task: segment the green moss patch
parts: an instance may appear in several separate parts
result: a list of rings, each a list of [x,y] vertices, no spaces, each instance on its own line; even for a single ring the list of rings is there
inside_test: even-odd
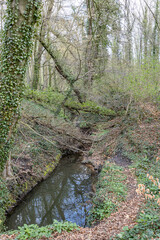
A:
[[[64,94],[57,92],[54,91],[50,89],[42,92],[42,91],[27,89],[26,88],[25,94],[26,98],[31,99],[42,104],[43,106],[50,105],[51,105],[49,108],[54,111],[56,111],[58,107],[63,104],[63,108],[64,107],[72,110],[78,111],[89,112],[93,114],[98,114],[104,116],[116,116],[116,114],[113,110],[100,106],[95,102],[91,101],[87,101],[83,103],[78,102],[73,99],[69,98],[70,99],[66,100],[64,104],[63,103],[63,102],[65,98]]]

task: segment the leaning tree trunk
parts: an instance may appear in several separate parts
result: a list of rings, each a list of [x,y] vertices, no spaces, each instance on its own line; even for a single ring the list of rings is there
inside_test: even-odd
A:
[[[74,84],[77,80],[77,79],[73,74],[68,68],[65,64],[65,62],[63,62],[59,56],[60,56],[59,51],[51,45],[51,41],[48,37],[48,43],[44,38],[37,36],[37,38],[44,48],[46,50],[53,60],[55,64],[55,68],[60,75],[65,79],[66,79],[67,83],[70,85],[71,91],[73,90],[77,97],[80,103],[83,103],[84,101],[82,96],[81,95],[80,91],[76,88],[75,89]],[[70,92],[69,93],[70,95]]]
[[[15,131],[18,119],[19,119],[19,106],[23,95],[23,91],[24,79],[28,60],[31,52],[32,44],[32,38],[34,30],[35,25],[39,18],[41,0],[7,0],[7,13],[4,31],[3,42],[3,46],[1,52],[1,64],[0,87],[0,173],[3,171],[8,158],[12,143],[12,136]]]

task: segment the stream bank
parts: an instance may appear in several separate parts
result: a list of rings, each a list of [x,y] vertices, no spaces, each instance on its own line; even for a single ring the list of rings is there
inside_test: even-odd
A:
[[[143,230],[147,232],[147,230],[143,225],[138,223],[138,221],[143,221],[149,213],[150,220],[149,221],[149,229],[152,229],[152,220],[157,220],[152,218],[158,214],[159,208],[149,203],[143,197],[142,198],[136,195],[136,190],[138,183],[143,183],[150,187],[151,185],[147,177],[148,172],[155,177],[159,177],[160,162],[158,157],[160,152],[159,137],[160,130],[159,119],[156,114],[155,116],[151,114],[143,119],[135,121],[135,119],[129,118],[118,117],[111,121],[100,123],[94,126],[95,131],[91,134],[94,140],[90,150],[85,156],[84,162],[85,164],[92,163],[92,159],[103,161],[109,160],[109,165],[113,160],[111,157],[115,155],[114,153],[118,152],[122,152],[123,161],[126,157],[132,161],[127,160],[126,162],[122,161],[123,167],[123,171],[116,167],[114,171],[110,172],[120,171],[124,175],[125,173],[126,179],[123,181],[128,185],[126,201],[120,205],[124,207],[118,209],[114,208],[115,212],[111,214],[108,219],[100,220],[100,224],[91,229],[87,228],[81,228],[80,231],[74,231],[71,233],[64,232],[61,234],[55,232],[50,239],[86,239],[90,236],[91,239],[108,239],[113,234],[112,230],[114,230],[114,235],[119,234],[122,236],[123,226],[127,226],[129,229],[127,233],[124,232],[123,236],[125,240],[130,236],[134,239],[140,239],[135,237],[134,228],[139,234],[143,234]],[[104,176],[102,178],[103,181],[109,176],[108,170],[103,172]],[[115,180],[113,177],[113,183],[112,188],[109,188],[108,192],[112,194],[115,184]],[[114,160],[116,165],[120,163],[118,156]],[[10,239],[7,235],[3,235],[1,239]],[[123,223],[120,228],[120,217],[124,219]],[[110,235],[107,235],[106,228],[110,228]],[[114,165],[109,169],[113,170]],[[131,167],[127,165],[131,163]],[[154,232],[152,236],[156,236]],[[102,185],[102,190],[105,188]],[[120,192],[123,189],[119,188]],[[11,239],[14,239],[15,234]],[[120,237],[116,239],[121,239]]]
[[[69,221],[77,224],[77,225],[85,227],[87,223],[87,219],[88,213],[92,205],[90,200],[90,196],[92,196],[92,188],[93,180],[95,183],[95,178],[93,178],[90,168],[86,166],[82,165],[79,156],[75,155],[70,155],[61,159],[59,164],[50,176],[44,181],[34,188],[21,203],[17,206],[12,214],[8,218],[6,222],[6,227],[10,230],[18,229],[19,226],[23,226],[25,224],[37,224],[41,226],[52,224],[54,219],[61,221]]]
[[[103,194],[101,199],[96,199],[99,203],[98,205],[99,211],[97,208],[96,215],[96,220],[99,213],[99,217],[100,222],[91,228],[81,228],[77,231],[76,229],[71,232],[63,231],[61,234],[53,230],[52,234],[46,239],[53,240],[59,239],[63,240],[68,239],[70,240],[85,239],[87,240],[90,236],[90,239],[95,240],[99,239],[102,240],[109,240],[114,234],[114,236],[122,231],[123,227],[129,224],[130,227],[133,227],[136,223],[136,218],[140,208],[143,202],[143,198],[139,197],[136,193],[136,189],[137,183],[135,179],[134,172],[127,167],[123,168],[121,166],[117,166],[114,162],[114,158],[111,160],[106,162],[100,174],[101,175],[97,186],[98,188],[97,196],[100,196],[98,192],[100,191]],[[15,239],[18,237],[20,232],[19,231],[12,233],[11,231],[10,235],[1,235],[2,240]],[[43,229],[47,231],[51,230],[51,225]],[[28,239],[32,239],[32,232],[30,236],[26,232],[26,236],[28,236]],[[104,197],[110,197],[110,201],[105,201]],[[126,190],[123,186],[123,191],[122,188],[123,185],[128,188]],[[39,237],[38,239],[44,239],[44,237]],[[103,207],[99,209],[101,203]],[[118,202],[120,205],[115,206]],[[48,232],[44,232],[44,236]],[[122,162],[124,165],[124,158]],[[100,214],[103,212],[103,216]],[[111,204],[111,200],[113,201]]]
[[[11,166],[12,166],[13,175],[7,178],[5,182],[9,190],[9,200],[7,203],[7,213],[10,214],[13,210],[36,185],[48,178],[58,164],[63,155],[69,154],[77,154],[82,155],[86,152],[92,141],[90,136],[88,136],[80,131],[79,128],[72,126],[68,123],[62,119],[56,119],[54,115],[51,111],[44,108],[32,102],[26,101],[24,99],[22,109],[23,107],[21,120],[19,123],[14,145],[12,152]],[[1,218],[0,225],[3,226],[3,222]],[[6,209],[6,203],[4,203],[5,207]]]

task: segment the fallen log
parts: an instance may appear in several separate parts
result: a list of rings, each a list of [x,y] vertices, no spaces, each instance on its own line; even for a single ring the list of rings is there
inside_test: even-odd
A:
[[[98,105],[94,102],[88,101],[83,103],[79,103],[74,101],[67,100],[65,104],[64,103],[64,107],[65,107],[71,110],[81,111],[88,112],[93,114],[97,114],[99,115],[112,117],[116,116],[116,115],[115,111],[114,111],[110,109],[108,109],[104,107],[102,107]]]
[[[44,107],[48,108],[46,105],[47,103],[49,106],[49,109],[52,110],[56,112],[56,110],[55,106],[57,106],[62,103],[64,104],[61,106],[68,109],[71,111],[76,111],[81,112],[79,111],[87,112],[104,116],[113,117],[117,116],[117,113],[113,110],[109,109],[105,107],[100,106],[96,103],[92,101],[87,101],[82,103],[78,102],[75,101],[70,98],[70,99],[63,103],[63,95],[60,93],[49,92],[49,95],[47,91],[46,92],[42,92],[37,90],[30,90],[25,93],[26,98],[33,100],[37,103],[38,103],[42,105],[44,104],[45,106]],[[59,96],[56,95],[59,94]]]

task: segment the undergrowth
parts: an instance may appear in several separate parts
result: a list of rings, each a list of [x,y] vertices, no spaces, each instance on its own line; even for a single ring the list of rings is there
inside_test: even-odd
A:
[[[66,231],[69,232],[75,229],[79,231],[79,227],[74,223],[65,221],[63,222],[59,222],[56,220],[54,220],[53,224],[46,226],[40,227],[36,224],[29,225],[25,224],[23,227],[19,227],[19,230],[12,231],[8,232],[8,235],[12,235],[15,234],[15,240],[26,240],[39,239],[43,237],[47,238],[51,237],[52,233],[56,232],[61,233],[62,231]]]
[[[127,227],[124,228],[124,231],[117,235],[114,239],[119,240],[119,239],[126,240],[131,239],[138,240],[159,239],[160,235],[160,185],[159,181],[160,171],[160,164],[159,157],[156,157],[158,153],[156,147],[158,143],[154,141],[150,144],[144,139],[139,139],[138,136],[133,139],[133,134],[132,136],[132,141],[128,147],[128,152],[125,144],[125,150],[124,155],[131,159],[132,163],[131,168],[134,168],[137,178],[138,184],[137,194],[143,195],[145,199],[145,203],[141,208],[141,210],[137,219],[137,223],[131,230]],[[131,136],[131,133],[128,134]],[[154,134],[154,132],[151,133]],[[134,148],[134,153],[133,151]]]
[[[116,211],[117,208],[120,202],[125,200],[125,199],[127,192],[127,188],[124,182],[126,178],[126,177],[123,172],[123,168],[116,165],[112,163],[106,162],[100,174],[98,182],[96,188],[96,194],[93,199],[93,207],[90,212],[88,219],[88,223],[91,224],[99,220],[101,220],[107,217],[109,217],[112,212]]]
[[[159,239],[160,235],[160,217],[150,212],[149,214],[145,213],[139,217],[138,221],[136,222],[139,223],[132,228],[133,229],[128,229],[128,227],[124,228],[125,231],[121,233],[115,238],[113,239],[120,240],[130,240],[128,239],[140,240]]]
[[[9,190],[8,190],[6,182],[1,178],[0,179],[0,231],[2,231],[4,227],[3,224],[5,220],[5,212],[6,208],[10,203],[11,196],[10,195]]]

